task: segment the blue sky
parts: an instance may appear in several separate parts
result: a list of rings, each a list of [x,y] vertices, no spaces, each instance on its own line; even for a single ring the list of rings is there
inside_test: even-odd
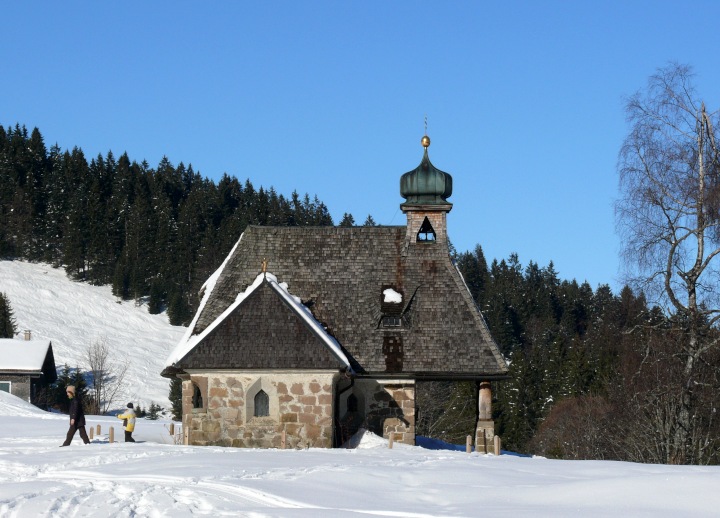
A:
[[[617,153],[628,130],[622,100],[644,86],[650,74],[672,60],[692,65],[697,73],[696,86],[711,110],[719,107],[720,70],[717,57],[720,2],[619,1],[435,2],[333,2],[14,2],[2,5],[1,27],[0,124],[39,127],[48,146],[81,147],[89,158],[112,151],[155,166],[165,154],[175,165],[182,161],[216,181],[224,172],[288,196],[294,191],[316,195],[327,204],[336,224],[347,211],[361,224],[370,213],[379,224],[404,224],[398,178],[419,164],[426,114],[432,163],[454,177],[453,210],[448,217],[449,235],[459,252],[481,245],[489,261],[518,253],[522,263],[554,264],[561,278],[620,287],[622,278],[612,202],[617,196]]]

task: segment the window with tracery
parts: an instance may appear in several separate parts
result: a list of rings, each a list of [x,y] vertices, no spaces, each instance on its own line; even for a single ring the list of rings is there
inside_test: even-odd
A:
[[[254,417],[260,417],[269,416],[269,398],[268,394],[261,389],[254,397]]]

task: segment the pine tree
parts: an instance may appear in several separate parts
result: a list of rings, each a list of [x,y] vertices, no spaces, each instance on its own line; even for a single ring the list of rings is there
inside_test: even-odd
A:
[[[51,264],[56,267],[62,265],[63,247],[63,232],[67,213],[68,195],[69,189],[66,170],[70,158],[69,153],[63,151],[56,145],[51,148],[48,160],[49,164],[49,170],[46,176],[46,181],[44,186],[46,203],[46,213],[42,237],[44,250],[42,260]]]
[[[172,407],[173,419],[180,421],[182,421],[182,380],[176,377],[173,377],[170,382],[170,388],[169,399],[171,402]]]
[[[67,167],[69,199],[63,233],[63,256],[62,260],[66,268],[66,272],[71,278],[80,280],[85,278],[88,262],[88,250],[89,226],[90,222],[87,216],[90,191],[88,165],[82,151],[75,147],[69,157]]]
[[[6,294],[0,292],[0,338],[14,338],[16,331],[16,323],[14,317],[13,311],[11,307],[9,299]]]
[[[28,141],[29,164],[27,174],[27,190],[29,199],[32,237],[29,244],[28,253],[31,260],[41,260],[44,254],[43,243],[47,203],[45,184],[46,178],[50,170],[50,164],[48,160],[47,151],[41,134],[38,128],[34,128]]]
[[[485,298],[485,291],[486,287],[489,282],[489,275],[485,259],[481,246],[477,244],[474,253],[466,252],[457,255],[456,263],[475,301],[481,306]]]
[[[348,213],[344,213],[341,221],[339,225],[341,227],[351,227],[355,226],[355,221],[352,215]]]
[[[377,226],[377,224],[372,216],[372,215],[369,214],[363,224],[363,226]]]
[[[87,411],[94,407],[94,401],[89,400],[87,385],[85,379],[85,373],[78,367],[71,369],[66,363],[59,374],[55,383],[51,386],[50,391],[51,406],[57,408],[64,413],[67,413],[69,408],[69,401],[66,395],[66,387],[70,385],[75,385],[76,394],[82,398],[84,410]]]

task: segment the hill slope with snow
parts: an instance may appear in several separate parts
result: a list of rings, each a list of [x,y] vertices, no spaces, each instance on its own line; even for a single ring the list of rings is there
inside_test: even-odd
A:
[[[0,261],[0,291],[7,295],[14,313],[17,331],[31,330],[33,339],[46,339],[52,342],[55,361],[59,371],[66,364],[70,367],[87,368],[86,353],[88,346],[100,340],[105,341],[119,361],[128,360],[130,364],[124,384],[124,394],[119,406],[124,406],[125,400],[139,402],[145,408],[153,401],[169,409],[169,380],[159,376],[166,358],[182,337],[187,328],[170,325],[165,314],[150,315],[145,306],[136,306],[134,301],[121,301],[112,295],[110,286],[95,286],[70,280],[62,269],[55,269],[48,265],[14,261]]]

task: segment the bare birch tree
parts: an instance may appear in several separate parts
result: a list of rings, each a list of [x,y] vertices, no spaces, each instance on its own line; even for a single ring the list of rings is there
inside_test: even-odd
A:
[[[89,345],[86,351],[86,359],[88,366],[88,372],[92,378],[89,388],[89,393],[94,401],[98,413],[105,414],[118,399],[124,395],[124,380],[129,367],[129,360],[122,361],[115,358],[106,340],[100,337]]]
[[[720,159],[717,146],[716,113],[710,113],[693,89],[691,68],[674,64],[660,70],[651,77],[647,87],[629,99],[626,109],[631,130],[622,147],[618,164],[621,194],[616,206],[618,228],[623,239],[624,256],[632,283],[664,307],[675,324],[673,333],[682,332],[674,357],[681,367],[676,379],[660,381],[675,392],[674,403],[668,408],[672,439],[665,462],[679,463],[702,462],[697,456],[700,449],[692,440],[699,435],[695,388],[704,381],[698,378],[705,355],[718,345],[717,324],[720,314],[718,295],[718,255],[720,251],[720,218],[718,212],[720,196]]]

